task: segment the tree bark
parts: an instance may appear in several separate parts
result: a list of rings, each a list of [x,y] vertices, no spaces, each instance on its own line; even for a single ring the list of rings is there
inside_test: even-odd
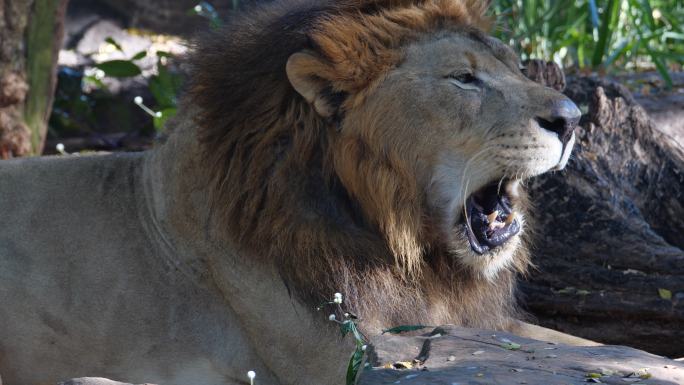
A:
[[[530,183],[531,197],[536,207],[533,217],[537,223],[533,262],[538,266],[522,284],[522,301],[541,325],[586,338],[612,344],[622,344],[673,357],[684,356],[684,149],[670,136],[656,129],[647,114],[624,87],[608,81],[591,78],[578,78],[570,81],[566,92],[586,113],[577,132],[578,143],[571,161],[564,172],[537,177]]]
[[[56,80],[56,70],[57,60],[63,34],[63,20],[68,0],[0,0],[0,159],[41,153],[46,132]]]

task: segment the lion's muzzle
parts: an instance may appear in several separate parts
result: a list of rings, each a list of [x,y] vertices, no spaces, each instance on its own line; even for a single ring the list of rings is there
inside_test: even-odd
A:
[[[553,169],[560,170],[565,166],[574,142],[574,131],[581,117],[581,112],[577,106],[569,99],[562,95],[560,98],[554,100],[546,111],[536,116],[535,120],[541,128],[557,134],[562,144],[562,150],[558,165]]]

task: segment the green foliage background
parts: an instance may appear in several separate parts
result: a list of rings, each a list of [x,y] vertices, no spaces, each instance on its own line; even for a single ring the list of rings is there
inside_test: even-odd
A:
[[[670,86],[669,69],[681,70],[684,59],[684,0],[494,0],[491,11],[496,15],[497,24],[494,34],[515,48],[523,60],[533,58],[552,59],[570,70],[591,71],[632,71],[655,68]]]

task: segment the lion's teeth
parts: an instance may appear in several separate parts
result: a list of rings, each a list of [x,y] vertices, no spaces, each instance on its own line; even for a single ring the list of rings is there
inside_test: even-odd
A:
[[[518,198],[520,195],[519,187],[521,183],[517,180],[512,180],[507,186],[507,192],[511,198]]]
[[[490,225],[494,223],[496,220],[499,214],[498,210],[495,210],[495,211],[488,215],[487,216],[488,222]]]
[[[517,215],[518,214],[514,211],[510,213],[506,219],[505,222],[506,225],[510,225],[515,219]]]

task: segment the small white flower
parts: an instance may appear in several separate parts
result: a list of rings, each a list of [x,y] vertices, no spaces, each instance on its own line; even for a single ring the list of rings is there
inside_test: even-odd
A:
[[[197,13],[201,13],[202,11],[202,6],[198,4],[194,7],[194,11]],[[253,373],[252,371],[251,373]]]
[[[349,318],[350,316],[350,314],[348,313],[344,313],[345,318]]]
[[[161,111],[157,111],[156,113],[155,111],[155,117],[160,118],[162,117],[162,113]]]
[[[334,294],[334,298],[333,302],[337,304],[341,304],[343,302],[343,298],[341,292],[340,294],[339,292]]]
[[[336,319],[336,318],[335,314],[330,314],[329,316],[329,320],[331,321],[335,321]]]
[[[141,105],[143,102],[143,98],[140,96],[136,96],[134,99],[134,103],[138,105]]]
[[[61,153],[64,153],[65,151],[65,147],[63,143],[58,143],[56,146],[56,150]]]
[[[662,17],[662,13],[659,9],[655,9],[652,11],[652,15],[653,19],[658,20]]]
[[[104,71],[100,69],[97,69],[94,74],[94,77],[99,80],[103,80],[106,75]]]
[[[250,380],[253,380],[255,378],[256,374],[254,371],[248,371],[247,375]]]
[[[367,347],[367,345],[363,345],[361,348],[362,351],[366,351]]]

